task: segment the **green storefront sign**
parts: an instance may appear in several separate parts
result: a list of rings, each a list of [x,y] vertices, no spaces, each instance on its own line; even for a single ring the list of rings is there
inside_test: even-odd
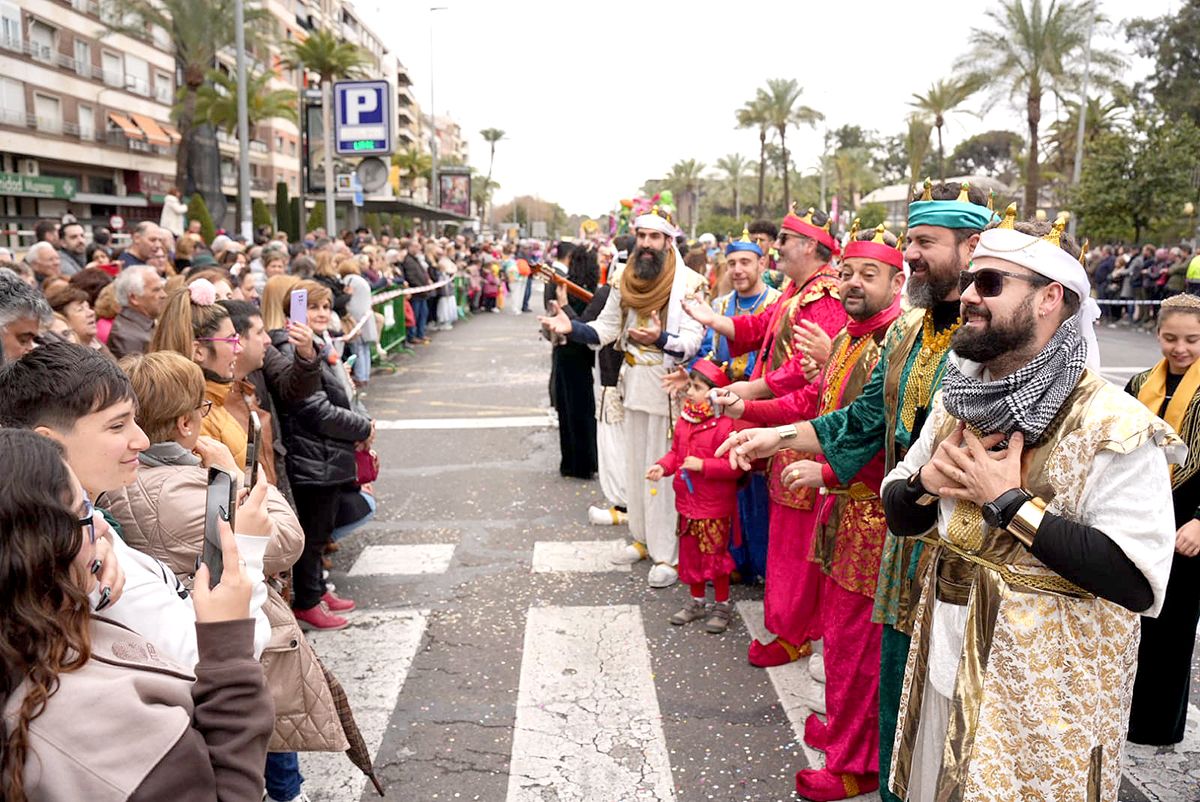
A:
[[[12,173],[0,172],[0,196],[6,195],[61,199],[68,200],[73,198],[78,188],[78,181],[74,179],[69,179],[49,177],[27,176]]]

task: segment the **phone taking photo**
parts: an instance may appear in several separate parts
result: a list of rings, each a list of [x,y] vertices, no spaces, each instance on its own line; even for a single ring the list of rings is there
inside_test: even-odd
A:
[[[261,422],[257,412],[252,410],[250,414],[250,424],[247,434],[247,447],[245,469],[244,487],[249,490],[254,488],[258,477],[258,454],[262,431]]]
[[[219,522],[226,521],[232,530],[235,524],[235,513],[237,493],[236,479],[227,471],[218,467],[209,467],[207,483],[204,543],[201,559],[204,564],[208,566],[210,588],[218,585],[223,571],[223,561]]]
[[[293,322],[307,325],[308,293],[307,289],[297,289],[290,292],[290,304],[289,319]]]

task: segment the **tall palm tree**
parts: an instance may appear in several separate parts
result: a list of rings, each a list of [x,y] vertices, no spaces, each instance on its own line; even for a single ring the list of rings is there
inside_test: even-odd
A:
[[[291,40],[285,43],[285,58],[283,63],[290,69],[307,70],[319,74],[322,94],[322,128],[324,144],[324,162],[326,231],[329,236],[336,235],[336,212],[334,202],[332,99],[332,85],[335,80],[360,75],[371,61],[367,52],[355,44],[339,39],[337,35],[326,29],[313,30],[303,41]]]
[[[744,175],[748,164],[747,160],[740,154],[733,153],[717,160],[716,167],[725,173],[732,189],[734,212],[736,218],[741,219],[740,196],[740,182]]]
[[[849,210],[857,207],[863,191],[876,182],[877,178],[869,166],[870,156],[868,149],[864,147],[839,148],[830,159],[833,173],[836,193],[842,200],[840,208]]]
[[[237,77],[220,70],[210,70],[207,76],[208,82],[198,90],[195,108],[196,119],[204,120],[232,135],[236,130],[238,122],[237,107]],[[249,126],[253,128],[260,122],[274,118],[282,118],[294,122],[298,121],[297,94],[294,90],[271,89],[270,82],[274,75],[270,71],[256,74],[249,74],[247,80],[247,106]]]
[[[756,211],[757,217],[762,218],[764,213],[764,197],[767,160],[767,137],[769,130],[769,122],[760,90],[754,99],[746,102],[736,113],[738,128],[749,129],[754,128],[758,130],[760,149]]]
[[[196,183],[192,173],[191,157],[197,128],[195,109],[198,90],[204,85],[207,71],[214,67],[218,53],[235,42],[235,0],[103,0],[103,18],[108,31],[145,40],[150,29],[159,28],[166,32],[174,54],[177,70],[183,79],[178,90],[172,116],[182,138],[177,147],[175,184],[187,193],[193,191]],[[258,0],[246,0],[244,10],[248,49],[257,41],[269,13]]]
[[[972,29],[969,39],[972,51],[959,60],[959,68],[978,72],[997,98],[1005,97],[1025,111],[1030,148],[1025,163],[1024,211],[1028,215],[1036,209],[1040,184],[1039,137],[1043,98],[1048,92],[1062,96],[1076,89],[1082,73],[1075,62],[1086,43],[1093,23],[1099,25],[1105,21],[1090,0],[1001,0],[999,7],[988,11],[989,29]],[[1125,62],[1111,51],[1091,49],[1092,81],[1104,84],[1104,76],[1115,75]]]
[[[673,166],[665,181],[666,186],[672,190],[674,194],[684,197],[688,200],[688,226],[693,237],[695,225],[699,191],[705,164],[694,159],[677,161]]]
[[[766,90],[759,89],[769,123],[778,136],[784,165],[782,172],[785,209],[790,205],[790,189],[788,176],[790,159],[786,144],[786,134],[789,127],[795,125],[809,125],[814,127],[817,122],[824,119],[823,114],[807,106],[797,105],[803,90],[796,79],[768,79]]]
[[[932,127],[920,114],[911,114],[908,119],[904,139],[905,150],[908,156],[909,186],[916,186],[920,180],[920,172],[930,148]]]
[[[970,73],[962,76],[939,80],[932,84],[924,95],[913,93],[910,105],[929,117],[937,131],[939,180],[945,181],[943,130],[947,115],[955,111],[983,86],[983,78],[977,73]]]
[[[431,179],[432,159],[430,155],[422,152],[416,146],[411,146],[405,150],[393,153],[391,159],[392,164],[399,168],[404,177],[408,181],[410,191],[415,190],[416,181],[420,178]]]
[[[495,128],[487,128],[480,131],[480,134],[489,145],[490,150],[489,157],[489,167],[484,184],[485,189],[485,193],[490,199],[490,189],[488,189],[492,184],[492,177],[494,162],[494,158],[496,143],[504,137],[505,131]],[[486,203],[483,212],[481,216],[486,224]]]

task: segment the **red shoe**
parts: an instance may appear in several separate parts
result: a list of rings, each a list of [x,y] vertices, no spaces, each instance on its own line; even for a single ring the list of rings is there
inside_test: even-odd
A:
[[[748,651],[748,658],[751,665],[758,667],[773,667],[793,662],[799,658],[811,655],[812,651],[811,644],[807,641],[799,646],[794,646],[782,638],[778,638],[765,645],[756,639],[752,641]]]
[[[307,610],[293,610],[296,620],[309,629],[324,631],[332,631],[342,629],[349,625],[347,619],[332,613],[323,602]]]
[[[353,611],[356,607],[356,603],[351,600],[338,597],[331,589],[322,596],[322,602],[334,613],[339,613]]]
[[[805,769],[796,774],[796,793],[803,798],[817,802],[830,802],[847,799],[875,791],[879,788],[878,773],[858,774],[839,774],[826,770]]]
[[[806,744],[814,749],[821,751],[826,751],[828,744],[828,732],[827,723],[821,720],[817,714],[811,713],[805,722],[803,739]]]

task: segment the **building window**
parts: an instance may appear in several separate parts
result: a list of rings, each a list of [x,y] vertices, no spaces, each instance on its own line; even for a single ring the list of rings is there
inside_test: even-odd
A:
[[[125,88],[137,94],[150,96],[150,88],[149,65],[145,60],[126,54],[125,59],[125,67],[124,84]]]
[[[119,87],[124,86],[124,71],[123,60],[120,54],[114,53],[107,51],[102,51],[101,59],[103,76],[104,83],[109,86]]]
[[[155,96],[158,102],[169,105],[172,103],[174,91],[172,77],[165,73],[156,71],[155,76]]]
[[[36,126],[38,130],[50,133],[62,133],[62,127],[61,103],[58,98],[46,95],[34,93],[34,109],[36,120]]]
[[[0,78],[0,114],[4,123],[10,125],[27,126],[26,109],[26,97],[23,83],[7,78]]]
[[[0,46],[12,50],[21,50],[23,42],[20,7],[7,3],[0,3]]]
[[[78,75],[86,78],[91,76],[92,72],[91,65],[92,60],[90,44],[77,38],[74,42],[74,49],[75,71]]]
[[[78,123],[80,139],[88,141],[95,139],[95,114],[94,109],[90,106],[80,104],[78,107]]]
[[[56,33],[56,29],[38,20],[32,20],[29,27],[30,42],[29,43],[30,55],[39,61],[50,62],[54,60]]]

